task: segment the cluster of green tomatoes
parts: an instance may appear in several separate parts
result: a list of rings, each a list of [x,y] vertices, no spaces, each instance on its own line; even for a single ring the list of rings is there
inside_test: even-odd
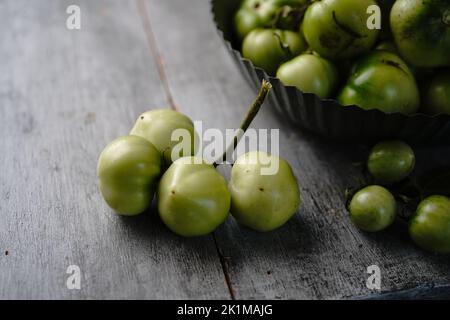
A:
[[[313,93],[323,99],[336,98],[343,106],[356,105],[364,109],[378,109],[384,112],[410,114],[420,112],[431,114],[450,113],[450,71],[445,68],[450,67],[450,2],[446,0],[341,0],[243,0],[234,17],[234,29],[237,41],[242,44],[242,54],[256,66],[264,69],[269,75],[276,76],[286,85],[295,87],[304,92]],[[381,29],[374,22],[378,18]]]
[[[100,189],[106,203],[119,214],[130,216],[141,214],[149,208],[156,192],[158,212],[164,224],[179,236],[201,236],[212,232],[225,221],[230,211],[239,222],[258,231],[269,231],[279,227],[288,221],[298,210],[300,203],[300,193],[297,181],[289,164],[277,156],[258,151],[242,154],[233,165],[229,185],[214,166],[202,158],[194,156],[197,139],[193,122],[186,115],[170,109],[158,109],[146,112],[139,116],[129,135],[121,137],[108,144],[99,157],[97,168]],[[179,142],[172,139],[172,133],[178,129],[184,129],[188,133],[192,147],[189,152],[180,151],[177,160],[173,159],[173,150]],[[264,81],[259,94],[241,127],[245,131],[258,111],[271,87],[269,83]],[[269,167],[274,160],[278,162],[278,170],[271,175],[262,175],[262,168]],[[234,142],[234,148],[239,141],[236,135]]]
[[[410,146],[400,141],[384,141],[375,145],[370,152],[367,163],[367,167],[369,172],[380,185],[370,185],[358,191],[352,198],[349,205],[350,216],[355,225],[364,231],[375,232],[383,230],[394,222],[397,212],[397,202],[394,196],[386,187],[403,180],[408,177],[415,167],[415,155]],[[440,195],[432,195],[421,200],[415,212],[409,220],[409,233],[414,242],[420,247],[429,251],[440,253],[450,253],[450,198]]]

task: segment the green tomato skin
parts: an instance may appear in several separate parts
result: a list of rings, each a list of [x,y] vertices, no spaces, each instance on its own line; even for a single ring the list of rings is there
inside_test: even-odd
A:
[[[392,194],[386,189],[380,186],[373,185],[364,188],[356,193],[351,200],[349,208],[350,210],[350,216],[354,224],[363,231],[372,232],[378,232],[388,227],[394,222],[397,208],[396,202]]]
[[[255,29],[247,35],[244,40],[242,50],[243,56],[253,62],[254,65],[263,69],[270,75],[275,75],[278,68],[281,64],[291,59],[307,49],[307,44],[298,32],[278,30],[279,29]],[[289,49],[283,49],[282,45],[288,48]]]
[[[337,70],[332,63],[314,54],[303,54],[281,65],[277,72],[277,76],[285,85],[297,87],[300,91],[317,94],[321,99],[328,98],[333,94],[338,82],[338,74]]]
[[[356,105],[364,109],[378,109],[386,113],[397,113],[409,114],[417,112],[420,105],[420,96],[417,84],[411,71],[405,63],[395,54],[385,51],[380,51],[376,50],[356,63],[353,74],[349,79],[344,87],[338,96],[338,100],[343,106],[352,105]]]
[[[367,8],[372,5],[376,5],[375,0],[324,0],[315,2],[309,6],[304,16],[303,27],[304,34],[307,42],[313,50],[317,52],[323,57],[330,59],[348,59],[370,50],[376,42],[379,32],[377,29],[370,30],[367,26],[367,20],[369,16],[367,13]]]
[[[133,136],[124,136],[113,141],[104,149],[99,158],[97,168],[97,173],[99,180],[99,186],[103,197],[109,206],[119,214],[131,216],[139,214],[145,211],[150,205],[152,201],[161,171],[161,156],[157,149],[149,142],[141,137]]]
[[[265,28],[272,27],[279,12],[283,6],[288,6],[292,8],[298,8],[306,5],[307,0],[243,0],[233,19],[235,33],[239,41],[241,41],[253,30],[259,28]]]
[[[403,142],[399,141],[384,141],[375,145],[370,152],[367,164],[369,172],[376,180],[385,184],[391,184],[405,179],[413,171],[415,164],[415,155],[410,146]]]
[[[164,157],[165,163],[170,164],[177,159],[172,159],[172,150],[180,141],[172,141],[172,133],[177,129],[185,129],[188,133],[190,141],[190,152],[181,152],[177,157],[189,156],[194,155],[197,144],[197,137],[192,120],[185,115],[176,111],[169,109],[157,109],[148,111],[140,115],[130,133],[132,135],[143,137],[154,145]]]
[[[450,71],[446,70],[439,73],[433,78],[429,87],[426,93],[426,102],[424,107],[424,111],[429,114],[433,115],[443,113],[450,114]]]
[[[390,18],[392,32],[399,51],[403,58],[409,63],[418,67],[433,67],[450,66],[450,2],[447,0],[397,0],[392,8]]]
[[[255,29],[264,27],[267,23],[264,22],[258,15],[247,9],[240,9],[236,14],[234,20],[234,25],[235,31],[239,40],[242,41],[251,31]]]
[[[450,198],[443,196],[430,196],[422,201],[419,205],[414,216],[411,219],[409,225],[409,233],[414,242],[420,247],[428,251],[439,253],[450,253]]]
[[[217,172],[213,166],[196,157],[184,157],[175,161],[164,174],[161,179],[158,190],[158,207],[160,216],[165,225],[175,233],[182,236],[189,237],[205,235],[214,231],[218,226],[224,222],[228,215],[230,206],[230,194],[224,178]]]
[[[265,232],[273,230],[283,225],[298,211],[300,203],[300,193],[299,186],[290,166],[285,160],[267,154],[262,152],[250,152],[239,157],[233,166],[229,186],[231,194],[231,213],[239,223],[261,232]],[[267,167],[266,164],[270,162],[279,161],[279,170],[273,175],[261,175],[261,168]]]

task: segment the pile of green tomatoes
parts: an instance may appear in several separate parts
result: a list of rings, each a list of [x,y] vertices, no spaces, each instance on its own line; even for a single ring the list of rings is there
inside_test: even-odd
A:
[[[99,157],[97,168],[100,191],[107,204],[120,215],[133,216],[143,213],[150,208],[155,194],[159,215],[165,225],[178,235],[189,237],[209,234],[225,221],[230,211],[238,222],[258,231],[270,231],[283,225],[299,210],[300,196],[299,186],[290,166],[286,161],[276,156],[259,151],[254,151],[240,155],[233,165],[229,185],[216,169],[216,165],[194,155],[198,138],[192,120],[182,113],[169,109],[156,109],[141,114],[137,120],[129,135],[121,137],[108,144]],[[264,101],[271,87],[268,82],[263,81],[259,94],[249,111],[241,126],[243,132],[248,127]],[[180,141],[172,139],[172,132],[183,129],[192,147],[176,150]],[[263,174],[262,168],[270,166],[275,160],[278,164],[278,170],[270,175]],[[233,141],[233,148],[238,144],[238,135]]]
[[[377,144],[371,149],[367,162],[368,171],[376,183],[365,187],[354,194],[349,204],[350,218],[359,229],[369,232],[375,232],[383,230],[394,222],[398,212],[398,207],[396,198],[388,188],[408,178],[415,167],[415,154],[411,147],[402,141],[384,141]],[[450,253],[450,198],[443,195],[432,195],[420,198],[414,214],[410,215],[408,220],[409,228],[409,233],[413,241],[420,247],[431,252],[442,253]]]
[[[243,0],[233,19],[235,37],[241,45],[242,55],[272,76],[279,78],[283,84],[296,87],[303,92],[313,93],[323,99],[336,98],[343,106],[356,105],[364,109],[378,109],[386,113],[396,113],[411,114],[419,112],[430,114],[450,113],[450,2],[446,0],[296,0]]]

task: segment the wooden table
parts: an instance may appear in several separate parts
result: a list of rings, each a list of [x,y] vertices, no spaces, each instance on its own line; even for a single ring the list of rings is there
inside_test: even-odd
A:
[[[364,160],[361,148],[330,143],[300,131],[275,116],[269,105],[265,105],[253,124],[257,128],[280,128],[281,155],[291,163],[301,184],[302,204],[300,212],[283,227],[275,232],[260,234],[238,225],[231,216],[214,234],[189,240],[174,235],[160,221],[156,211],[133,218],[123,218],[116,215],[105,205],[97,188],[96,165],[99,153],[110,140],[128,133],[139,113],[150,109],[174,105],[193,119],[203,121],[204,126],[223,129],[236,127],[255,94],[232,63],[215,30],[207,0],[129,0],[60,0],[3,0],[0,6],[0,298],[59,298],[232,299],[324,299],[379,297],[450,297],[450,257],[429,254],[416,248],[409,239],[405,225],[398,223],[385,232],[374,234],[361,233],[351,224],[345,206],[344,189],[358,184],[361,173],[353,162]],[[418,152],[418,162],[427,165],[449,163],[450,148],[435,148]],[[66,29],[67,8],[71,3],[81,7],[81,30]],[[378,265],[381,271],[381,291],[366,288],[369,265]],[[70,264],[80,267],[81,289],[70,290],[66,285]]]

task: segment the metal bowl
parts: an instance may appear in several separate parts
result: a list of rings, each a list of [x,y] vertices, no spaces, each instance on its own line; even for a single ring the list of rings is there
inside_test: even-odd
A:
[[[211,0],[212,12],[217,29],[227,49],[241,72],[253,88],[258,88],[262,79],[267,79],[272,83],[273,89],[269,97],[270,103],[277,112],[300,129],[304,129],[331,140],[352,143],[373,143],[385,139],[400,139],[416,145],[450,144],[450,115],[442,114],[432,116],[420,113],[409,115],[394,113],[388,114],[378,110],[365,110],[355,106],[342,106],[338,101],[331,99],[321,99],[317,95],[303,92],[294,87],[283,85],[279,79],[270,76],[262,69],[253,65],[251,61],[242,57],[237,42],[234,37],[232,23],[234,14],[239,6],[240,0]]]

